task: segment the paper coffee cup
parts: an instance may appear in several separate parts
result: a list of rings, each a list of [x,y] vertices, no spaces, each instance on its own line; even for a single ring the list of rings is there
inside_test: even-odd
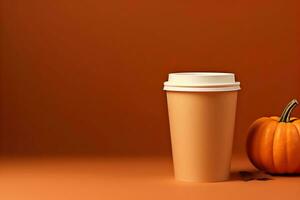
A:
[[[164,89],[167,93],[168,110],[171,136],[172,149],[175,178],[179,180],[188,181],[210,182],[223,181],[229,179],[235,118],[237,98],[237,91],[240,90],[240,83],[235,81],[235,75],[231,73],[199,72],[193,72],[189,73],[171,73],[167,82],[164,83]]]

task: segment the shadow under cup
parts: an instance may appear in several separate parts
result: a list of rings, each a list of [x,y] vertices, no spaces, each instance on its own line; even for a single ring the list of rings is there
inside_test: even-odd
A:
[[[172,149],[175,178],[179,180],[187,181],[210,182],[224,181],[229,179],[235,119],[237,99],[237,95],[239,88],[239,82],[235,82],[234,74],[228,73],[177,73],[169,74],[169,80],[164,85],[167,95],[168,109],[170,126]]]

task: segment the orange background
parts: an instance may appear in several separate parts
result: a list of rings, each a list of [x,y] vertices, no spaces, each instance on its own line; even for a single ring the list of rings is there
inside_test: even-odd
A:
[[[88,0],[83,1],[53,0],[36,1],[32,0],[1,0],[1,58],[1,86],[0,90],[1,154],[6,155],[76,155],[80,154],[99,155],[170,155],[170,143],[165,95],[161,88],[169,72],[184,71],[217,71],[234,72],[241,83],[242,89],[239,96],[234,149],[234,153],[243,153],[247,128],[253,120],[261,116],[278,115],[291,98],[300,98],[300,2],[291,0],[283,1],[264,0],[260,1],[177,1],[171,0],[157,1],[118,0],[110,1]],[[293,113],[300,116],[300,108]]]

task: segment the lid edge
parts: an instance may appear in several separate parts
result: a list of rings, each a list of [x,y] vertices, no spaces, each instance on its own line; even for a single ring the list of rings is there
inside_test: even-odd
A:
[[[240,86],[224,87],[206,87],[183,87],[169,86],[165,86],[164,85],[163,90],[167,91],[171,91],[188,92],[223,92],[236,91],[241,90],[241,88]]]
[[[218,83],[202,84],[183,84],[185,83],[179,84],[172,84],[171,82],[167,81],[165,81],[164,84],[164,86],[177,87],[216,87],[221,86],[219,87],[230,86],[239,86],[240,84],[240,82],[226,83]]]

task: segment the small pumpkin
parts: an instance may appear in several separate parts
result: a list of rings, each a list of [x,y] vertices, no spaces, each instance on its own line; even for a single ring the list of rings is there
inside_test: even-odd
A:
[[[250,127],[248,132],[247,145],[247,153],[249,158],[253,165],[259,169],[267,172],[273,174],[291,174],[300,173],[300,119],[296,118],[290,118],[292,110],[298,105],[298,101],[294,99],[285,107],[281,117],[264,117],[260,118],[253,123]]]

